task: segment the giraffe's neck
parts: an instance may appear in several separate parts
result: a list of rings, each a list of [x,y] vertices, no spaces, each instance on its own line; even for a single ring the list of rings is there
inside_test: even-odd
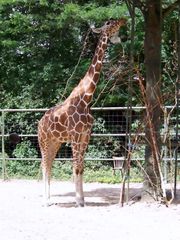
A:
[[[95,53],[90,66],[84,78],[87,78],[89,84],[87,84],[86,79],[85,82],[88,92],[93,94],[95,90],[95,88],[98,82],[100,75],[101,70],[104,57],[105,53],[106,48],[107,50],[107,46],[108,36],[105,34],[104,34],[100,37],[99,42],[96,48]],[[82,83],[84,80],[84,79],[82,79]],[[89,85],[89,89],[88,87]]]
[[[102,67],[102,63],[104,58],[105,51],[107,47],[108,37],[106,34],[102,34],[99,40],[99,42],[96,48],[94,56],[88,70],[85,75],[81,80],[78,85],[73,91],[71,95],[72,97],[76,95],[81,95],[81,97],[87,104],[91,103],[92,99],[94,93],[99,79],[100,73]]]

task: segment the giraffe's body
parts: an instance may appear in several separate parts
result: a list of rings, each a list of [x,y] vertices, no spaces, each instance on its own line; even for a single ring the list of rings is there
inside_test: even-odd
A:
[[[52,163],[60,147],[63,142],[70,142],[72,147],[73,157],[73,171],[76,190],[76,202],[78,206],[84,206],[83,185],[82,180],[84,155],[89,142],[93,120],[93,118],[90,112],[90,104],[98,81],[104,55],[107,45],[108,38],[118,31],[120,27],[125,24],[125,19],[120,19],[120,20],[108,22],[110,24],[103,26],[100,30],[102,33],[91,64],[87,72],[78,85],[64,102],[48,110],[39,122],[38,127],[38,139],[42,156],[42,163],[43,177],[45,184],[45,200],[47,205],[50,197],[50,178]]]

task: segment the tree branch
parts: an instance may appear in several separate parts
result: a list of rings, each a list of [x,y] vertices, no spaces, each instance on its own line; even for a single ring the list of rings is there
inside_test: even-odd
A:
[[[133,17],[133,9],[134,3],[130,0],[125,0],[125,2],[129,11],[131,18]]]
[[[134,3],[134,7],[136,7],[142,10],[144,6],[143,2],[140,1],[142,0],[129,0],[125,2],[129,2],[129,4],[133,5]]]
[[[177,8],[180,3],[180,0],[176,0],[173,4],[170,5],[166,8],[162,10],[162,14],[163,18],[164,18]]]

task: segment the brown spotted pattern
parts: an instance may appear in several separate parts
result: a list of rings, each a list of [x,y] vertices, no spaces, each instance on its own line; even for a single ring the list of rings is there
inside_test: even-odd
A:
[[[119,30],[120,26],[125,24],[124,19],[121,19],[116,21],[113,20],[108,27],[103,27],[99,42],[90,66],[84,77],[74,89],[68,98],[63,103],[48,110],[39,122],[38,127],[38,139],[42,156],[42,163],[43,177],[45,184],[45,197],[48,202],[50,195],[49,189],[50,183],[50,178],[52,163],[60,147],[63,142],[70,142],[72,147],[73,157],[73,170],[76,188],[76,201],[79,206],[84,206],[84,200],[82,186],[82,175],[84,166],[83,165],[84,155],[88,145],[90,137],[93,122],[93,118],[90,112],[90,105],[99,77],[105,50],[106,50],[108,38],[115,32]]]

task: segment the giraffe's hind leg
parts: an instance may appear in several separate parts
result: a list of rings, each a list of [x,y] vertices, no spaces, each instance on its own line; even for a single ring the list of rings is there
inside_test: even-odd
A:
[[[50,203],[50,182],[51,172],[51,168],[52,166],[47,166],[47,162],[46,158],[45,156],[42,160],[42,165],[41,163],[42,168],[43,180],[44,187],[43,198],[43,206],[48,206],[52,205]],[[52,161],[54,160],[49,160],[48,158],[48,161]],[[51,163],[48,164],[49,165]]]
[[[44,204],[42,205],[46,206],[50,206],[51,205],[50,200],[50,182],[51,174],[52,164],[59,148],[60,148],[60,144],[56,143],[50,143],[52,144],[48,144],[48,148],[45,149],[47,150],[42,150],[42,160],[41,164],[43,177],[44,191]]]

